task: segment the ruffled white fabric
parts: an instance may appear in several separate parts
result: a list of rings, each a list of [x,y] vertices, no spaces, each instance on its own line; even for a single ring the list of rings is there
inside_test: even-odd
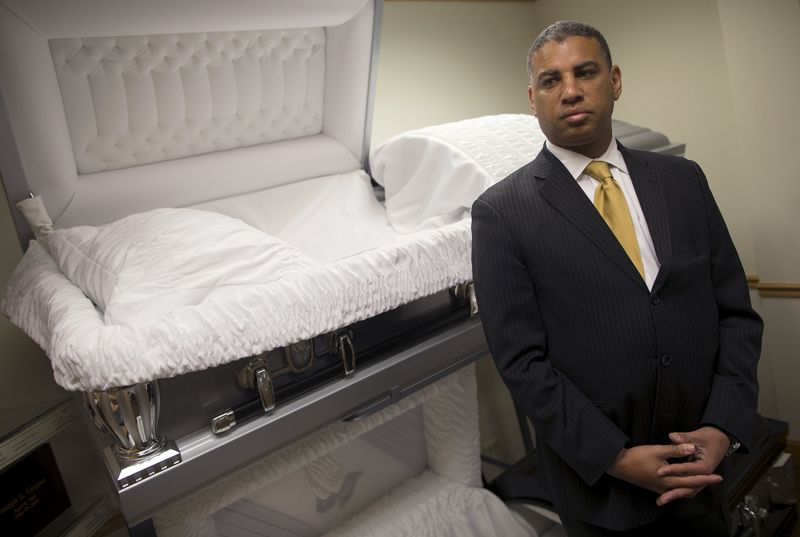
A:
[[[470,220],[466,219],[444,227],[398,238],[393,244],[323,265],[265,284],[243,286],[195,305],[183,306],[157,318],[147,318],[131,324],[111,325],[105,323],[102,314],[82,291],[60,272],[52,257],[34,240],[11,278],[3,308],[13,323],[20,327],[42,347],[51,359],[56,382],[68,390],[102,389],[174,376],[215,366],[315,336],[370,317],[471,279],[471,247]]]

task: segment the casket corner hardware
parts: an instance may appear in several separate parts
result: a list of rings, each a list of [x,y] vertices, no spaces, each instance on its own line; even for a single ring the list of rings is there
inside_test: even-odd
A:
[[[182,455],[175,442],[163,437],[158,430],[158,420],[160,405],[160,393],[157,380],[152,380],[131,385],[84,392],[83,396],[84,408],[95,426],[112,437],[113,442],[103,450],[103,456],[120,490],[165,470],[182,462]]]

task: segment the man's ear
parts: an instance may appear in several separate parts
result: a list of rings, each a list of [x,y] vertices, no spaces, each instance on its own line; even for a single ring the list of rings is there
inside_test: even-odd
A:
[[[613,65],[611,69],[611,79],[614,98],[615,101],[619,99],[622,90],[621,71],[618,65]]]
[[[528,93],[529,101],[532,112],[535,117],[538,117],[536,110],[536,108],[534,98],[533,88],[530,84],[528,87]]]

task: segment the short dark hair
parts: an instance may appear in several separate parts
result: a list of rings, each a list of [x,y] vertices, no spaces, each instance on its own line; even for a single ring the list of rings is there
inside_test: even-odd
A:
[[[599,42],[603,56],[610,69],[612,65],[610,50],[607,42],[603,35],[595,28],[587,24],[581,22],[570,20],[562,20],[554,23],[543,30],[532,43],[529,49],[527,59],[527,67],[529,78],[532,82],[532,59],[534,54],[543,46],[547,43],[552,42],[563,43],[568,37],[581,37],[594,38]]]

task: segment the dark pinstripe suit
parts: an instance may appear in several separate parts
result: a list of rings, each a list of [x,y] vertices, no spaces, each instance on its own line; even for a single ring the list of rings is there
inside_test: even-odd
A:
[[[621,148],[650,231],[661,267],[651,292],[593,205],[561,163],[545,147],[536,159],[486,191],[473,205],[473,273],[481,315],[489,346],[502,378],[535,425],[542,469],[550,485],[559,512],[610,529],[625,529],[651,522],[661,511],[655,506],[655,494],[604,474],[624,445],[669,444],[668,432],[693,430],[702,424],[714,425],[739,439],[745,447],[750,440],[757,403],[756,367],[763,323],[751,308],[745,276],[736,251],[700,167],[687,159]],[[682,516],[697,516],[717,502],[708,488],[695,498],[666,505]]]

